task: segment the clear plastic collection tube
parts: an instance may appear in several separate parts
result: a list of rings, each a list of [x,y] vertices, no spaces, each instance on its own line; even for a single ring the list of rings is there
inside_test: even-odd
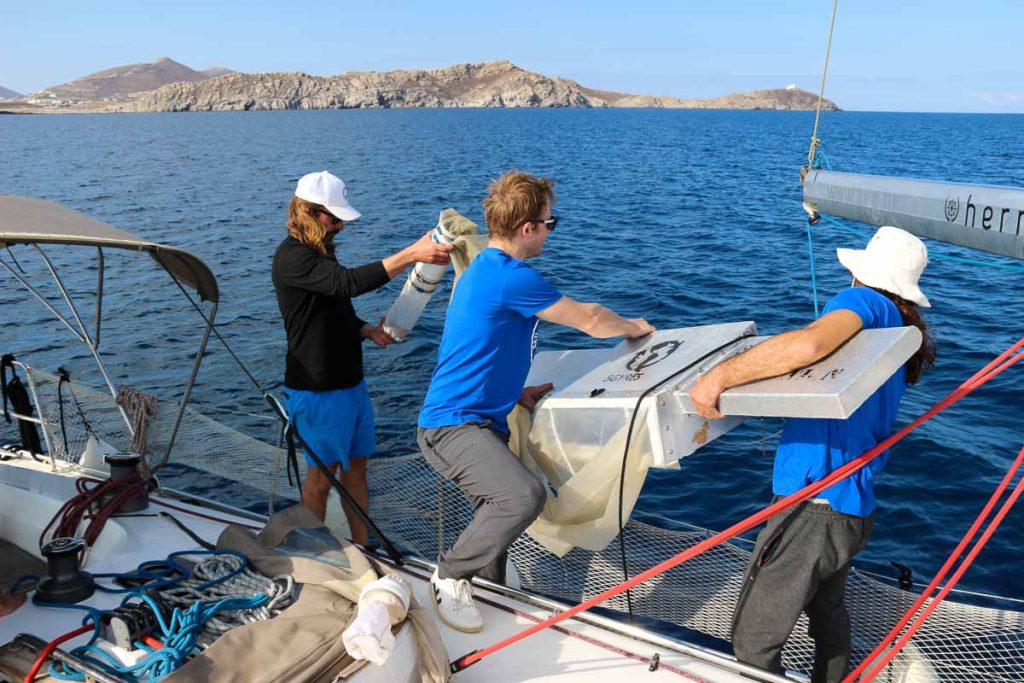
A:
[[[448,266],[431,264],[418,263],[411,271],[400,294],[387,313],[384,322],[384,330],[396,341],[404,341],[419,319],[427,303],[446,273]],[[445,209],[440,215],[432,236],[433,241],[442,244],[452,244],[461,234],[455,227],[461,222],[470,223],[453,209]]]

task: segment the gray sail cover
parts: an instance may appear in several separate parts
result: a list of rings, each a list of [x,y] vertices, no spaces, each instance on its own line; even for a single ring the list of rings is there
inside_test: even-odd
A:
[[[893,225],[920,236],[1018,259],[1024,258],[1024,189],[1010,187],[949,183],[837,172],[811,169],[804,180],[804,202],[817,212],[875,225]]]
[[[203,300],[214,302],[219,301],[219,290],[216,279],[209,267],[194,255],[184,250],[143,239],[59,204],[39,199],[0,194],[0,248],[14,244],[58,244],[126,249],[146,252],[184,284],[196,290]]]

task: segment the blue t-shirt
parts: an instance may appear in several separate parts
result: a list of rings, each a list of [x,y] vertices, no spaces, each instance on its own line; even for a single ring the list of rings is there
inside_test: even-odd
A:
[[[826,419],[790,418],[784,428],[775,459],[773,489],[775,495],[789,495],[822,478],[872,448],[890,435],[900,401],[907,386],[905,367],[901,367],[846,420]],[[876,474],[885,466],[889,454],[887,450],[849,477],[824,490],[819,496],[827,500],[833,509],[845,514],[863,517],[870,515],[875,509],[873,485]],[[903,326],[902,318],[896,306],[886,297],[867,287],[852,287],[835,295],[825,307],[824,313],[845,309],[855,312],[861,319],[864,330]]]
[[[458,425],[470,422],[490,421],[493,427],[508,433],[507,417],[521,394],[532,360],[532,336],[537,321],[536,314],[558,301],[562,296],[546,279],[525,263],[496,248],[488,248],[477,256],[458,282],[448,309],[436,367],[418,421],[420,427],[427,428]]]

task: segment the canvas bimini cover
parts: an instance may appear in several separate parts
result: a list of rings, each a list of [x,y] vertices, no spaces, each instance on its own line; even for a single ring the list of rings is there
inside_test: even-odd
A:
[[[0,268],[8,272],[30,292],[90,350],[111,396],[116,398],[117,392],[107,373],[99,353],[102,312],[104,268],[104,247],[146,252],[183,287],[195,289],[201,299],[210,303],[208,315],[201,312],[204,328],[198,349],[178,407],[177,416],[167,438],[163,459],[157,464],[151,461],[150,466],[160,467],[169,459],[214,323],[219,297],[219,290],[216,279],[209,267],[194,255],[184,250],[145,240],[76,211],[45,200],[0,194],[0,248],[21,244],[32,245],[39,253],[71,311],[74,323],[57,310],[12,266],[0,258]],[[53,265],[40,246],[49,244],[91,247],[97,250],[98,274],[95,301],[96,312],[93,333],[89,332]],[[119,403],[117,409],[131,434],[135,434],[133,422]]]
[[[219,301],[219,289],[212,271],[198,258],[187,251],[142,239],[71,209],[45,200],[0,194],[0,248],[15,244],[58,244],[116,248],[146,252],[183,284],[195,290],[203,300],[215,303]]]
[[[878,226],[889,225],[901,228],[917,235],[1017,259],[1024,259],[1024,189],[1003,186],[971,185],[837,172],[815,169],[808,172],[803,181],[804,202],[811,210]]]

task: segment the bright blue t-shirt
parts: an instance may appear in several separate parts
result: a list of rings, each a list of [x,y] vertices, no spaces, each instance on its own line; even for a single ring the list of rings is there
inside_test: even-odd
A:
[[[532,360],[532,335],[537,322],[536,314],[558,301],[562,296],[546,279],[525,263],[496,248],[488,248],[477,256],[460,278],[448,308],[436,366],[418,421],[419,426],[425,428],[459,425],[469,422],[489,421],[493,427],[508,433],[507,417],[521,394]]]
[[[784,428],[775,459],[773,489],[775,495],[789,495],[820,479],[866,452],[890,435],[900,401],[907,386],[905,367],[901,367],[846,420],[826,419],[790,418]],[[824,490],[819,496],[827,500],[833,509],[842,513],[862,517],[870,515],[875,509],[873,485],[876,474],[885,466],[889,454],[887,450],[849,477]],[[886,297],[867,287],[852,287],[839,293],[830,300],[824,310],[824,314],[843,309],[853,311],[861,318],[864,330],[903,326],[902,318],[896,306]]]

